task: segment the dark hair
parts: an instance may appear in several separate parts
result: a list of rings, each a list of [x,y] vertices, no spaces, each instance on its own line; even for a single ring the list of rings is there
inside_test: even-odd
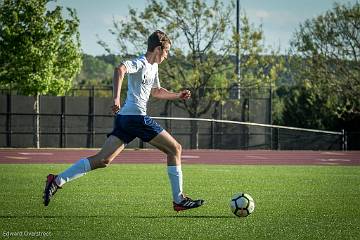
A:
[[[161,48],[164,48],[166,43],[171,44],[171,41],[167,35],[163,32],[159,30],[157,30],[149,36],[148,41],[148,46],[147,51],[152,52],[153,52],[156,47],[161,46]]]

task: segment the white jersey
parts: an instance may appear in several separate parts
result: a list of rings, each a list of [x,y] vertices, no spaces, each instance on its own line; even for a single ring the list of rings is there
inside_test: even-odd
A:
[[[121,108],[118,114],[125,115],[146,115],[147,109],[147,104],[152,88],[160,88],[160,84],[158,74],[158,63],[150,64],[147,60],[144,55],[130,61],[121,62],[126,67],[128,76],[128,86],[127,97],[125,103]]]

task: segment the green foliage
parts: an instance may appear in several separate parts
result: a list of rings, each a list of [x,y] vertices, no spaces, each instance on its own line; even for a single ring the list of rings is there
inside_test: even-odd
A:
[[[57,6],[52,10],[47,10],[46,5],[52,0],[5,0],[0,3],[0,81],[1,85],[10,87],[18,91],[23,94],[29,95],[50,94],[59,95],[63,94],[72,87],[72,80],[79,71],[81,66],[81,58],[79,34],[78,30],[79,24],[79,20],[74,9],[67,8],[68,19],[62,16],[62,8]]]
[[[288,95],[283,99],[284,106],[282,114],[282,123],[285,125],[289,125],[297,127],[313,128],[318,129],[337,129],[337,124],[336,117],[331,110],[331,96],[327,97],[320,92],[312,91],[311,87],[308,83],[303,86],[298,86],[288,87]]]
[[[112,84],[114,69],[121,61],[120,57],[112,54],[98,56],[94,56],[83,54],[82,57],[82,67],[80,73],[76,77],[74,81],[73,85],[75,89],[87,89],[92,88],[96,89],[94,95],[100,97],[112,97]],[[127,88],[127,81],[123,81],[122,92],[124,93]],[[75,95],[87,95],[88,91],[83,92],[78,90]],[[123,101],[125,100],[126,94],[121,95]]]
[[[84,54],[82,58],[83,65],[80,72],[76,77],[74,84],[75,87],[95,87],[99,88],[105,86],[112,86],[112,77],[114,69],[114,66],[106,62],[99,57],[94,57],[90,55]]]
[[[234,74],[235,65],[234,59],[237,43],[240,43],[241,65],[242,72],[240,83],[242,87],[259,87],[273,83],[277,76],[277,72],[282,68],[282,64],[269,57],[262,55],[266,50],[262,44],[263,36],[261,25],[258,29],[251,25],[245,13],[241,17],[241,33],[237,35],[235,29],[235,17],[233,13],[234,5],[233,1],[225,7],[223,2],[216,0],[210,2],[195,0],[171,0],[161,1],[151,0],[142,13],[130,8],[128,19],[114,21],[114,29],[110,30],[116,37],[120,50],[122,54],[144,52],[146,48],[147,37],[157,29],[162,29],[169,35],[173,43],[170,58],[159,67],[163,86],[175,91],[186,88],[192,92],[192,98],[188,101],[176,102],[177,106],[186,110],[191,117],[199,117],[207,112],[214,103],[218,101],[225,102],[229,97],[229,89],[240,81]],[[100,41],[101,45],[110,52],[109,46],[105,43]]]
[[[76,77],[72,86],[76,89],[86,89],[86,91],[75,91],[74,94],[78,96],[87,96],[89,92],[89,89],[93,88],[95,96],[100,97],[112,97],[112,84],[114,69],[121,61],[121,57],[112,54],[99,56],[94,56],[83,54],[82,59],[83,64],[80,73]],[[127,88],[127,81],[123,81],[122,92],[124,93]],[[125,101],[126,94],[122,94],[121,97],[122,102],[126,102]]]
[[[296,77],[299,87],[300,92],[299,97],[305,97],[310,109],[313,109],[309,117],[313,117],[312,122],[324,121],[330,115],[332,119],[336,118],[346,120],[360,117],[360,64],[359,60],[360,52],[360,3],[343,5],[335,4],[333,9],[328,11],[324,14],[309,20],[302,24],[296,33],[292,42],[292,49],[295,54],[295,59],[299,69],[296,73]],[[321,106],[325,111],[317,112]]]

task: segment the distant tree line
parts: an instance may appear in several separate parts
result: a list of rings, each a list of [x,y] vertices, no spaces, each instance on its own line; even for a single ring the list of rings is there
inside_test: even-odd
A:
[[[81,53],[78,28],[79,22],[75,9],[67,9],[69,18],[63,18],[61,6],[50,10],[45,7],[51,0],[5,0],[0,2],[0,82],[2,87],[12,87],[24,94],[36,96],[40,94],[63,95],[72,88],[84,87],[99,87],[112,85],[113,68],[124,60],[144,52],[148,35],[156,29],[161,29],[168,33],[173,42],[170,59],[160,66],[160,73],[163,86],[175,91],[185,88],[192,90],[192,99],[188,101],[176,101],[176,105],[188,112],[190,117],[200,117],[216,104],[224,104],[227,100],[236,101],[231,93],[239,87],[256,89],[271,88],[273,96],[273,123],[285,125],[320,129],[360,131],[360,3],[336,4],[325,13],[302,23],[295,32],[288,55],[281,55],[278,50],[264,45],[264,35],[261,26],[251,24],[244,11],[240,17],[241,26],[239,34],[234,23],[234,2],[225,5],[222,1],[179,0],[149,1],[144,10],[140,11],[130,8],[127,20],[115,20],[111,32],[117,40],[121,54],[114,54],[105,42],[98,41],[109,54],[96,57]],[[235,72],[235,52],[240,50],[240,61],[241,73],[238,77]],[[197,126],[193,125],[194,137],[197,138]],[[243,104],[241,112],[247,107]]]

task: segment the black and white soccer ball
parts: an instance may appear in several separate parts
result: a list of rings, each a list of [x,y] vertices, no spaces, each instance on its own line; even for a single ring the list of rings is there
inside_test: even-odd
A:
[[[254,211],[255,207],[255,203],[253,199],[249,194],[243,193],[236,193],[231,199],[230,204],[230,208],[233,214],[234,213],[236,216],[241,217],[245,217],[249,215]]]

